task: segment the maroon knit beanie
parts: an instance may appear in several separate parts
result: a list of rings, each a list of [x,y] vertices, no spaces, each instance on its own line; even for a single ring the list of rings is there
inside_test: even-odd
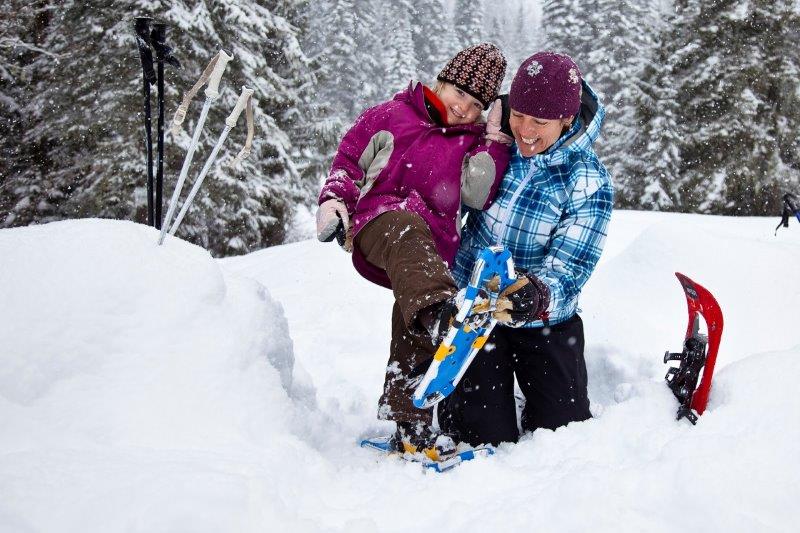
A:
[[[437,77],[438,80],[451,83],[477,99],[486,107],[496,99],[505,74],[506,66],[506,59],[498,47],[489,43],[482,43],[467,48],[457,53],[445,66]]]
[[[539,52],[525,60],[519,68],[512,82],[509,98],[510,107],[518,112],[538,118],[552,120],[576,115],[580,109],[581,99],[581,72],[570,56],[549,52]]]

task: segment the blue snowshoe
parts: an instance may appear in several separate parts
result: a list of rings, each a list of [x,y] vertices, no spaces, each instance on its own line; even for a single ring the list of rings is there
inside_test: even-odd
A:
[[[415,407],[423,409],[431,407],[445,398],[453,391],[472,361],[483,347],[497,321],[492,315],[499,296],[505,289],[516,281],[514,265],[510,252],[501,246],[490,246],[483,250],[476,261],[468,285],[464,291],[464,298],[444,339],[439,346],[428,369],[413,394],[412,400]]]

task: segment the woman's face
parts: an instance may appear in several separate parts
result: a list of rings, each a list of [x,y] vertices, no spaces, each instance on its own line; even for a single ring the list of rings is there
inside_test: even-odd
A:
[[[452,84],[444,82],[439,87],[437,93],[447,112],[447,122],[449,125],[470,124],[476,122],[483,110],[483,106],[481,102],[464,91]]]
[[[570,117],[563,119],[540,119],[517,111],[512,108],[510,115],[510,126],[520,152],[525,157],[543,153],[553,145],[560,136],[566,127],[570,126],[574,117]]]

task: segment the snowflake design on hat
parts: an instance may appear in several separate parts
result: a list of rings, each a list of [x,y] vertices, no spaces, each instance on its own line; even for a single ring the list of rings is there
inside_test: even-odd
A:
[[[538,61],[534,60],[527,67],[527,72],[529,76],[534,77],[542,71],[543,67]]]
[[[575,68],[571,68],[568,73],[569,75],[569,82],[575,84],[579,83],[579,78],[577,70]]]

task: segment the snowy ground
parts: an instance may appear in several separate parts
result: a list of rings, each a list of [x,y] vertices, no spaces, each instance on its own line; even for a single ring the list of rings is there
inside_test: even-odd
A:
[[[359,278],[337,245],[303,241],[217,262],[201,249],[174,239],[158,249],[153,229],[125,222],[84,220],[0,231],[0,532],[340,531],[794,531],[800,518],[800,399],[795,391],[800,378],[800,337],[795,310],[800,299],[800,228],[796,225],[773,236],[774,220],[621,212],[615,212],[606,252],[582,299],[593,420],[553,432],[539,431],[515,445],[504,445],[495,457],[470,462],[447,474],[425,473],[416,465],[384,459],[356,447],[357,438],[389,429],[374,419],[388,349],[390,293]],[[696,427],[674,420],[677,403],[663,383],[663,351],[679,351],[686,318],[685,301],[673,271],[682,271],[715,292],[725,314],[725,328],[709,408]]]

